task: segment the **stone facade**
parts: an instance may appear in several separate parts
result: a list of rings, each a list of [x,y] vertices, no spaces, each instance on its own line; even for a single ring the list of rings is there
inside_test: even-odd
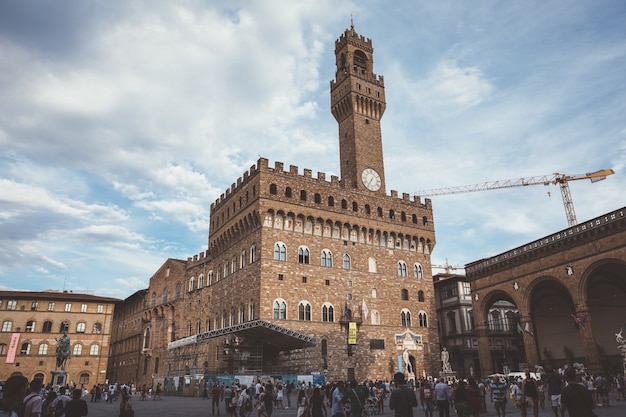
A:
[[[0,291],[0,320],[2,327],[0,334],[0,355],[3,363],[0,369],[0,380],[5,380],[12,375],[20,374],[31,380],[36,377],[43,378],[45,384],[52,382],[52,372],[56,367],[56,339],[62,335],[65,328],[68,332],[72,354],[66,363],[67,383],[83,384],[87,386],[105,382],[110,340],[115,304],[121,300],[84,294],[51,291],[37,292]],[[17,338],[15,357],[11,362],[10,349],[12,337]]]
[[[137,380],[138,384],[162,382],[165,378],[214,374],[283,375],[324,374],[330,379],[372,378],[389,379],[401,366],[402,353],[407,348],[416,376],[436,374],[439,352],[430,259],[435,243],[434,223],[431,202],[393,191],[386,195],[380,123],[385,106],[383,78],[374,74],[372,41],[359,36],[351,27],[336,41],[337,77],[331,84],[333,114],[339,123],[341,179],[294,166],[285,169],[284,163],[260,159],[211,205],[208,250],[184,261],[169,259],[150,280],[143,317],[142,364]],[[259,320],[282,329],[275,333],[245,327]],[[349,323],[356,326],[356,343],[348,345]]]
[[[110,380],[128,384],[135,383],[139,380],[139,373],[146,363],[142,343],[145,337],[144,330],[144,311],[146,310],[147,290],[144,289],[136,292],[119,304],[114,313],[113,320],[117,325],[113,327],[111,334],[111,346],[107,372],[107,376]]]
[[[493,354],[489,347],[488,314],[492,305],[499,300],[510,301],[519,308],[525,355],[525,367],[556,367],[576,363],[582,364],[593,373],[621,371],[621,358],[615,342],[615,334],[623,328],[626,308],[626,208],[622,208],[492,257],[466,265],[466,275],[471,282],[474,317],[478,339],[481,373],[485,375],[495,371]]]
[[[478,340],[474,325],[473,307],[470,282],[465,275],[445,273],[434,275],[436,307],[439,326],[439,336],[442,347],[446,347],[449,353],[452,369],[458,377],[465,378],[477,375],[480,370],[480,365],[478,351]],[[487,320],[489,337],[488,341],[494,363],[494,368],[499,372],[503,372],[508,369],[516,369],[519,363],[525,362],[522,337],[518,330],[519,313],[516,306],[506,300],[499,300],[490,306]]]

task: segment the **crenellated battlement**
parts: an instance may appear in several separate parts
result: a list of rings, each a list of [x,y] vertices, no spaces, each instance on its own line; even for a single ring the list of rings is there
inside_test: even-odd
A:
[[[338,51],[342,48],[349,42],[357,46],[365,49],[369,48],[371,51],[372,47],[372,40],[356,33],[353,29],[346,29],[344,33],[335,41],[335,51]]]
[[[259,158],[256,165],[251,166],[249,170],[226,190],[211,206],[212,211],[219,209],[220,205],[227,201],[230,196],[235,194],[237,190],[245,186],[258,172],[268,172],[292,178],[305,180],[310,184],[343,189],[348,191],[355,191],[347,181],[342,181],[337,175],[331,175],[328,181],[326,172],[317,172],[314,177],[313,170],[304,167],[301,172],[299,167],[295,165],[290,165],[288,170],[285,170],[285,163],[276,160],[273,167],[270,167],[268,159],[264,158]],[[408,193],[404,193],[400,196],[397,190],[391,190],[387,197],[389,197],[403,201],[404,203],[415,204],[419,206],[424,206],[429,209],[431,208],[431,199],[425,199],[423,204],[419,196],[412,196]],[[380,198],[382,196],[376,195],[372,199]]]
[[[187,265],[188,267],[197,265],[198,264],[209,262],[211,260],[210,257],[209,250],[208,250],[198,253],[192,257],[188,257],[187,260]]]

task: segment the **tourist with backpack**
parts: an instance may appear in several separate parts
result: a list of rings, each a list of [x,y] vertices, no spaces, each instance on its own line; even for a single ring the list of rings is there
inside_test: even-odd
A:
[[[59,387],[59,394],[54,401],[53,405],[54,410],[53,417],[65,417],[65,405],[72,399],[66,393],[66,387]]]

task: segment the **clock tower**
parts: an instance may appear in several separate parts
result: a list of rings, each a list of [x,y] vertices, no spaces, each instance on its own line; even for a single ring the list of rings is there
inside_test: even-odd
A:
[[[371,40],[357,34],[352,24],[350,29],[346,30],[335,43],[336,67],[335,80],[331,81],[331,111],[339,125],[340,157],[341,178],[347,186],[362,191],[385,194],[385,184],[381,129],[380,122],[386,107],[383,77],[373,73],[373,49]]]

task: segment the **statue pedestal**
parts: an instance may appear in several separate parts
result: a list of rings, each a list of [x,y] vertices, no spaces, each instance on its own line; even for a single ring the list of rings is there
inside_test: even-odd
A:
[[[455,372],[451,370],[445,370],[447,371],[442,371],[439,373],[439,377],[444,379],[446,381],[452,381],[456,380],[456,372]]]
[[[65,386],[67,383],[67,372],[64,370],[53,370],[52,372],[51,370],[52,378],[52,385],[55,387],[61,386]]]

